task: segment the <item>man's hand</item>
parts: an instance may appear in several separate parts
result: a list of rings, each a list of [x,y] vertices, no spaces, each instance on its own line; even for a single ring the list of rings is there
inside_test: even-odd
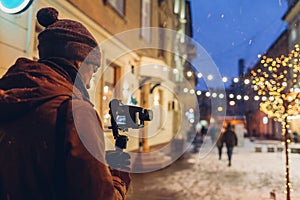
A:
[[[108,150],[110,151],[106,151],[106,160],[110,168],[116,169],[121,171],[125,171],[129,172],[130,170],[130,155],[127,153],[122,151],[114,150]]]
[[[106,151],[106,160],[109,166],[112,176],[114,176],[118,177],[124,182],[126,186],[126,189],[127,191],[131,181],[131,177],[129,173],[128,173],[130,170],[130,155],[127,153],[122,151],[110,150],[111,151]],[[119,184],[123,185],[122,183]]]

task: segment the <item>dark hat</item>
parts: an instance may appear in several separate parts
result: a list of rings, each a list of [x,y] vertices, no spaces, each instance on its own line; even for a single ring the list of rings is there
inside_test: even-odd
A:
[[[40,24],[46,28],[38,35],[39,43],[38,47],[39,51],[39,55],[41,59],[49,57],[61,57],[72,60],[76,60],[83,61],[100,66],[101,56],[100,50],[98,46],[97,42],[90,32],[79,22],[67,19],[58,19],[58,11],[55,9],[50,7],[39,9],[37,15],[37,19]]]

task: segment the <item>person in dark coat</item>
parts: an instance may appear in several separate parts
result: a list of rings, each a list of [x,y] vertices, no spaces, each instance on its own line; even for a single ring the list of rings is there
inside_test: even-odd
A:
[[[93,199],[106,200],[125,199],[131,179],[129,172],[120,169],[128,169],[130,162],[128,154],[114,153],[107,154],[105,150],[103,130],[100,120],[90,101],[87,90],[92,75],[100,65],[101,55],[96,41],[89,31],[80,23],[72,20],[58,19],[58,12],[53,8],[42,8],[37,14],[38,22],[46,28],[39,35],[39,61],[33,61],[26,58],[19,58],[8,70],[0,80],[0,193],[0,200],[23,200],[66,199]],[[120,163],[113,165],[118,167],[114,168],[109,166],[106,160],[115,160],[119,158]]]
[[[223,159],[222,158],[222,153],[223,145],[223,141],[222,134],[220,134],[217,138],[216,143],[217,149],[218,147],[218,152],[219,160]]]
[[[238,145],[237,144],[237,137],[235,132],[233,131],[232,130],[231,125],[232,124],[228,123],[226,130],[223,134],[222,139],[225,144],[227,149],[228,161],[228,166],[231,166],[231,163],[233,151],[234,146]]]
[[[298,132],[294,131],[296,132],[293,132],[293,136],[295,144],[296,143],[298,143]]]

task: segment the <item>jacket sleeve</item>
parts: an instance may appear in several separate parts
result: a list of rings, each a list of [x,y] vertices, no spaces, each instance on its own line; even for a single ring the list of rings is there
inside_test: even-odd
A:
[[[65,145],[66,153],[66,193],[67,199],[94,199],[117,200],[125,199],[126,192],[128,187],[121,178],[112,175],[106,164],[105,157],[104,135],[98,116],[90,104],[83,102],[79,102],[73,101],[72,108],[68,108],[66,131],[66,141]]]

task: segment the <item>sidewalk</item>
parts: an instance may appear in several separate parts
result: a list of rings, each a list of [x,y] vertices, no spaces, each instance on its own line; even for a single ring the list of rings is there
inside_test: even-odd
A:
[[[275,190],[277,200],[284,200],[285,196],[284,192],[285,183],[284,179],[285,169],[284,161],[286,156],[281,152],[255,152],[254,149],[255,144],[246,139],[243,146],[235,148],[231,167],[227,166],[226,150],[224,147],[222,160],[218,160],[217,151],[216,147],[208,156],[200,160],[198,154],[186,154],[183,159],[178,160],[170,166],[164,169],[154,172],[143,174],[132,174],[133,180],[132,185],[128,194],[128,200],[199,200],[269,200],[271,190]],[[300,173],[299,169],[300,163],[300,154],[290,154],[291,162],[290,168],[292,185],[294,190],[291,194],[292,200],[300,199]]]

